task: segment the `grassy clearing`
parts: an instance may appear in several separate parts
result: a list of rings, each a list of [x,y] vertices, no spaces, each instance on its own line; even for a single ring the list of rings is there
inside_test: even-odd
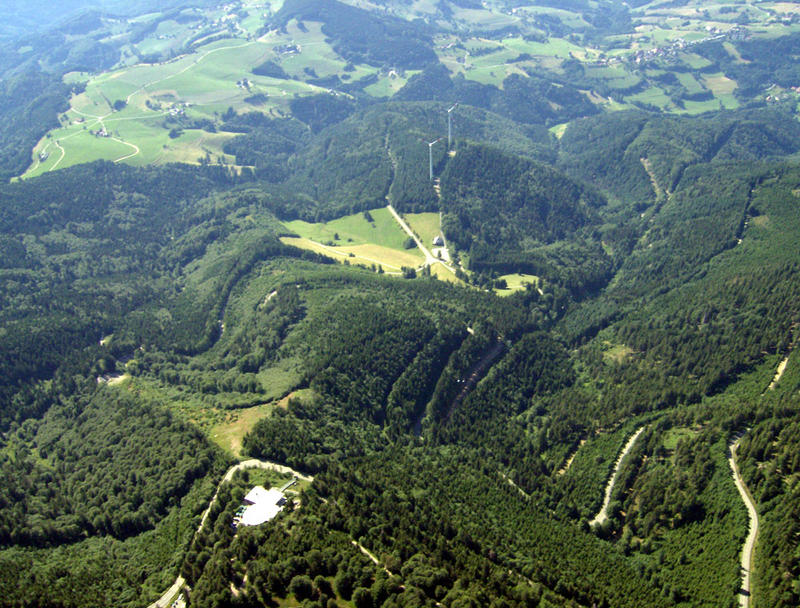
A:
[[[603,352],[603,358],[606,362],[621,363],[632,355],[635,351],[627,345],[621,344],[613,345],[609,343],[605,343],[609,348]]]
[[[195,425],[207,434],[215,425],[223,423],[230,411],[215,407],[209,402],[182,387],[178,387],[162,383],[156,380],[139,376],[131,377],[129,382],[119,386],[119,390],[128,390],[147,401],[168,406],[171,411],[181,419]]]
[[[258,406],[232,411],[227,414],[224,421],[211,427],[210,434],[212,441],[218,445],[229,454],[236,458],[242,458],[242,442],[244,437],[255,425],[261,419],[269,415],[275,408],[275,404],[263,404]]]
[[[621,68],[610,66],[604,67],[588,66],[585,70],[587,76],[593,79],[602,81],[609,89],[626,89],[634,86],[639,83],[641,78]]]
[[[464,285],[463,281],[459,280],[452,271],[441,263],[437,263],[431,265],[431,274],[437,278],[437,279],[461,285]]]
[[[669,96],[659,87],[652,87],[642,92],[629,96],[624,99],[629,103],[638,102],[658,107],[664,109],[672,106],[672,102]]]
[[[368,244],[373,244],[392,249],[406,251],[404,246],[407,236],[391,215],[387,209],[383,208],[368,210],[373,221],[369,222],[364,213],[353,214],[324,223],[310,223],[299,220],[285,223],[286,228],[304,238],[328,245],[339,247]]]
[[[530,41],[515,37],[504,39],[502,44],[518,53],[527,53],[531,55],[553,56],[566,59],[570,58],[570,53],[577,53],[582,55],[586,53],[587,49],[575,45],[564,39],[552,37],[545,43]]]
[[[706,87],[713,92],[715,96],[730,94],[738,87],[737,83],[721,73],[716,73],[703,76],[703,80]]]
[[[135,152],[134,148],[115,139],[96,137],[88,131],[70,129],[57,130],[51,138],[44,137],[35,147],[33,153],[33,163],[28,171],[22,175],[26,178],[33,177],[54,169],[61,169],[78,164],[102,159],[115,160]],[[44,162],[38,161],[38,155],[44,150],[48,156]]]
[[[562,123],[557,125],[552,126],[549,130],[557,139],[561,139],[567,128],[569,123]]]
[[[585,21],[579,13],[567,10],[543,6],[526,6],[519,9],[525,13],[535,15],[546,15],[558,18],[564,24],[570,28],[589,28],[590,24]]]
[[[287,244],[319,253],[342,263],[346,261],[352,264],[362,264],[368,266],[379,265],[387,272],[399,272],[403,266],[418,267],[424,260],[422,256],[370,244],[341,247],[330,247],[306,238],[282,237],[281,241]]]
[[[298,359],[289,358],[279,360],[276,364],[271,367],[260,370],[256,375],[263,389],[263,396],[265,401],[270,401],[282,398],[298,385],[302,380],[303,375],[302,362]]]
[[[439,213],[433,212],[427,212],[425,213],[420,213],[404,214],[404,219],[426,247],[430,247],[435,237],[441,234],[441,226]]]
[[[684,105],[685,113],[693,115],[700,114],[707,112],[710,112],[722,109],[725,105],[717,98],[701,102],[695,101],[685,100]]]
[[[679,72],[675,74],[682,86],[686,89],[688,94],[692,95],[701,93],[706,89],[696,80],[692,74]]]
[[[494,289],[494,293],[501,296],[508,296],[518,291],[525,290],[528,285],[538,286],[540,279],[534,275],[514,273],[516,274],[503,275],[497,278],[506,281],[507,287],[506,289]]]
[[[411,77],[420,71],[407,71],[404,75],[392,73],[390,75],[382,77],[375,83],[364,88],[365,93],[377,98],[386,97],[391,97],[405,85]]]
[[[707,67],[712,64],[709,60],[699,55],[691,53],[685,53],[679,55],[679,59],[684,63],[694,70],[699,70]]]
[[[680,440],[695,437],[699,432],[699,430],[686,428],[674,428],[666,431],[662,437],[662,444],[665,449],[671,451],[675,450]]]

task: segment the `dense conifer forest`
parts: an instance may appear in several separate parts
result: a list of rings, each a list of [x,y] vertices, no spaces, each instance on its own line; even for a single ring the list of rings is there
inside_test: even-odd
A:
[[[348,76],[334,88],[318,73],[309,94],[292,96],[280,112],[228,107],[211,123],[231,164],[199,161],[136,166],[99,159],[20,180],[34,144],[60,121],[81,84],[64,74],[109,69],[123,54],[113,36],[77,45],[85,15],[33,41],[0,28],[0,45],[24,44],[18,58],[0,64],[0,606],[147,606],[174,584],[189,606],[449,607],[736,607],[743,596],[741,555],[751,521],[731,471],[735,462],[758,516],[749,605],[791,607],[800,603],[800,480],[798,339],[800,335],[800,131],[796,100],[758,101],[763,86],[800,86],[796,79],[797,34],[741,40],[738,60],[729,39],[696,44],[703,73],[735,76],[737,107],[690,115],[657,111],[643,103],[615,111],[595,101],[601,92],[585,65],[569,55],[554,76],[520,68],[494,85],[453,73],[437,53],[483,2],[441,2],[435,18],[403,18],[411,4],[288,0],[258,22],[260,36],[318,29]],[[557,3],[561,18],[536,17],[536,32],[474,28],[476,34],[541,44],[549,37],[602,46],[630,28],[644,2]],[[275,519],[254,527],[236,525],[244,497],[254,485],[286,489],[287,502]],[[404,74],[392,98],[366,94],[366,67]],[[252,75],[287,81],[292,62],[260,58]],[[456,135],[447,142],[447,111],[456,112]],[[177,24],[183,5],[171,2],[165,10]],[[642,66],[640,78],[672,79]],[[19,8],[13,24],[29,24],[30,14]],[[124,23],[124,12],[96,23]],[[569,25],[568,11],[579,11],[582,22]],[[231,469],[254,458],[262,467]],[[358,242],[368,232],[383,241]]]

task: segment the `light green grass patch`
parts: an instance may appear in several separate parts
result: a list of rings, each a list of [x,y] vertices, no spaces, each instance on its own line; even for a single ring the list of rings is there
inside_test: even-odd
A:
[[[738,87],[737,82],[720,73],[703,75],[703,80],[706,87],[713,92],[715,96],[730,94]]]
[[[641,81],[641,78],[622,68],[613,66],[589,66],[585,68],[586,77],[601,81],[609,88],[614,89],[627,89],[636,85]]]
[[[377,82],[364,88],[364,91],[371,96],[376,97],[391,97],[405,85],[411,77],[420,71],[407,71],[405,75],[393,74],[380,77]]]
[[[686,114],[694,115],[723,109],[725,106],[720,99],[715,98],[707,101],[700,101],[684,100],[684,109]]]
[[[359,245],[347,247],[330,247],[306,238],[283,237],[279,239],[285,244],[316,252],[342,263],[359,264],[369,267],[376,266],[382,267],[386,273],[399,273],[403,266],[412,267],[417,267],[425,260],[418,254],[402,252],[397,250],[370,244]]]
[[[570,123],[562,123],[553,126],[549,128],[549,132],[553,134],[557,139],[561,139],[567,128]]]
[[[583,19],[581,14],[567,10],[545,6],[525,6],[517,10],[528,14],[537,15],[546,15],[556,17],[564,24],[571,29],[589,28],[592,26]]]
[[[624,344],[612,344],[607,342],[603,344],[608,347],[603,353],[603,358],[606,362],[621,363],[631,356],[636,351]]]
[[[460,285],[464,285],[464,282],[458,279],[455,275],[456,274],[443,264],[438,262],[431,265],[431,274],[438,279]]]
[[[517,292],[527,289],[528,285],[538,286],[540,281],[539,277],[534,275],[514,273],[500,276],[498,279],[506,281],[507,289],[494,289],[494,293],[501,296],[507,296]]]
[[[303,373],[301,361],[293,358],[286,358],[280,360],[270,367],[260,370],[256,375],[263,389],[263,394],[265,401],[277,400],[287,394],[301,382]]]
[[[683,439],[687,439],[696,436],[699,432],[699,430],[680,427],[670,429],[665,432],[662,437],[662,444],[665,449],[671,451],[675,450],[679,442]]]
[[[711,62],[706,58],[696,54],[690,53],[683,53],[678,56],[680,60],[694,70],[699,70],[707,67],[711,65]]]
[[[696,80],[692,74],[688,73],[678,72],[676,76],[681,84],[686,90],[689,95],[701,93],[706,89]]]
[[[412,230],[420,239],[426,247],[430,248],[435,237],[441,234],[441,226],[439,213],[433,212],[426,212],[424,213],[414,213],[404,214],[403,217]]]
[[[268,416],[275,408],[275,404],[264,404],[253,407],[227,412],[223,421],[213,426],[209,431],[211,440],[232,456],[238,458],[242,458],[242,442],[245,435],[250,432],[258,421]]]
[[[629,103],[638,102],[655,106],[664,109],[672,106],[672,102],[668,95],[659,87],[652,87],[639,93],[625,97],[625,101]]]
[[[285,223],[286,228],[302,237],[325,244],[337,246],[361,245],[369,243],[405,251],[404,246],[407,236],[396,222],[387,209],[383,208],[368,210],[373,222],[368,221],[363,213],[353,214],[324,223],[310,223],[299,220]]]

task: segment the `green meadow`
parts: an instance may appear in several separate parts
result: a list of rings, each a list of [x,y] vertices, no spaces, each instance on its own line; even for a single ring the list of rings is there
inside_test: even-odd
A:
[[[413,231],[417,234],[425,246],[430,248],[433,240],[437,236],[441,234],[441,225],[439,213],[433,212],[427,212],[423,213],[414,213],[404,214],[404,218]]]
[[[371,243],[390,248],[405,250],[403,245],[408,237],[386,208],[376,208],[368,212],[372,218],[372,222],[367,220],[364,213],[350,215],[324,223],[310,223],[299,220],[284,223],[287,229],[305,238],[319,242],[340,246],[345,245],[360,245]]]
[[[505,280],[507,285],[505,289],[494,289],[494,293],[501,296],[505,296],[512,295],[513,293],[527,289],[528,285],[538,286],[540,279],[534,275],[514,273],[500,276],[498,279]]]

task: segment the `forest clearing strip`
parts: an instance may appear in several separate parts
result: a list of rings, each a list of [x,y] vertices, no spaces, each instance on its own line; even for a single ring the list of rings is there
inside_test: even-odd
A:
[[[603,504],[599,512],[589,523],[590,526],[601,525],[608,519],[608,508],[610,503],[614,485],[622,462],[633,446],[636,440],[646,427],[642,426],[631,436],[616,460],[612,474],[606,486]]]
[[[370,551],[365,547],[355,540],[351,540],[351,543],[355,546],[376,565],[382,568],[389,576],[394,575],[386,567],[382,565],[379,559]]]
[[[586,439],[584,438],[580,440],[578,447],[569,455],[564,464],[556,473],[557,475],[561,476],[565,474],[569,469],[580,448],[586,443]]]
[[[741,608],[749,608],[751,596],[751,577],[754,551],[758,533],[759,521],[755,505],[747,487],[742,478],[735,459],[737,449],[741,438],[739,438],[730,446],[729,463],[737,489],[748,511],[749,523],[749,531],[742,549],[741,560],[742,582],[739,594],[739,604]]]
[[[290,474],[299,479],[310,482],[314,480],[312,476],[304,475],[284,465],[281,465],[273,462],[254,459],[250,459],[236,464],[229,468],[218,485],[216,490],[210,501],[208,506],[202,514],[200,523],[193,536],[196,536],[202,528],[212,508],[216,502],[219,492],[223,484],[230,482],[233,477],[237,472],[254,468],[269,470],[285,474]],[[185,579],[179,575],[171,587],[157,600],[149,605],[148,608],[166,608],[170,599],[185,585]]]
[[[449,422],[452,414],[455,409],[463,400],[480,380],[484,377],[485,373],[494,362],[505,350],[505,344],[499,337],[493,346],[471,369],[462,389],[451,404],[445,417],[445,422]]]
[[[664,190],[660,186],[653,170],[650,162],[648,158],[642,157],[640,161],[643,167],[647,173],[649,177],[654,191],[657,198],[661,198],[664,194]]]
[[[782,376],[788,364],[789,356],[788,356],[782,360],[778,366],[775,375],[768,388],[769,390],[773,390]]]
[[[349,252],[338,251],[335,247],[331,247],[307,238],[285,237],[281,237],[282,243],[302,248],[302,241],[306,241],[315,247],[320,249],[333,255],[342,257],[346,259],[351,259]],[[380,260],[368,257],[358,254],[354,254],[354,259],[361,259],[367,262],[378,264],[382,267],[394,269],[396,273],[388,272],[385,274],[400,274],[401,267],[388,263],[384,260]],[[307,247],[305,248],[313,251],[314,249]]]

